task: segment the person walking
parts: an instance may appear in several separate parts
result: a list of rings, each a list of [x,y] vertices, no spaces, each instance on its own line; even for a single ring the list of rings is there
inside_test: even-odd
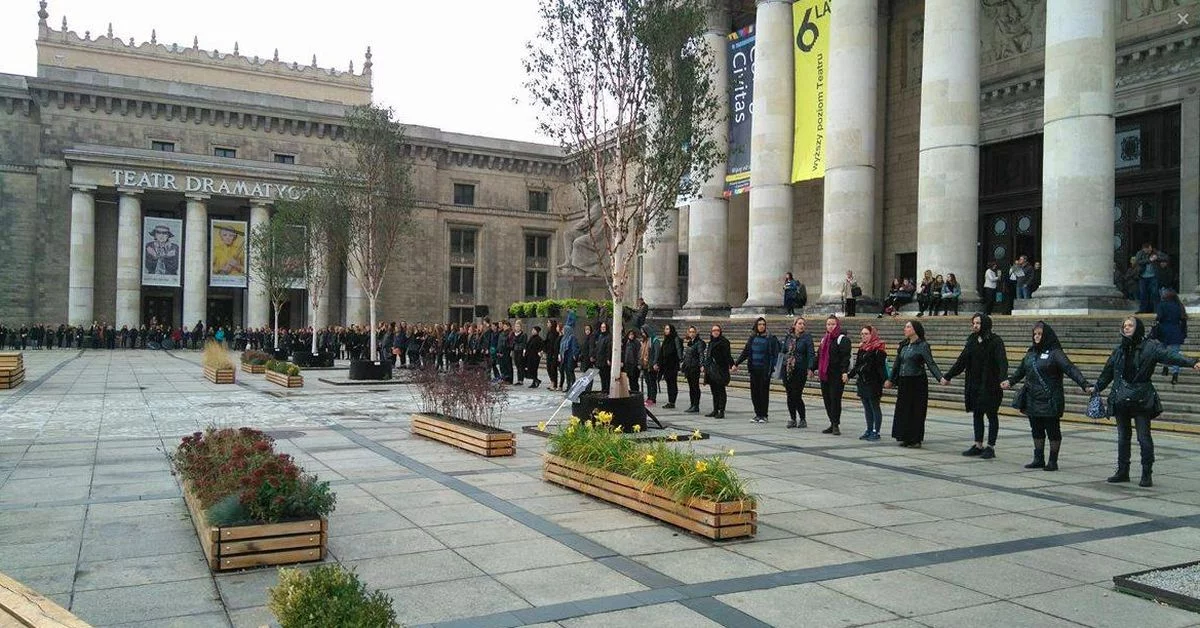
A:
[[[683,350],[683,345],[674,325],[665,324],[657,359],[652,369],[664,383],[667,391],[668,401],[663,405],[663,409],[674,409],[678,393],[678,376]]]
[[[711,329],[710,338],[705,349],[702,364],[702,377],[710,388],[710,392],[713,399],[713,411],[705,416],[724,420],[727,400],[726,387],[730,380],[730,370],[733,363],[730,343],[724,336],[720,325],[714,324]]]
[[[1112,383],[1113,388],[1108,397],[1108,407],[1117,424],[1118,446],[1116,472],[1107,481],[1111,483],[1128,482],[1131,451],[1131,422],[1136,430],[1141,454],[1142,472],[1139,486],[1152,487],[1152,472],[1155,459],[1151,428],[1151,421],[1162,413],[1162,403],[1151,379],[1157,365],[1185,366],[1200,370],[1200,362],[1168,349],[1158,341],[1146,338],[1143,322],[1134,315],[1123,320],[1121,343],[1114,349],[1095,384],[1095,391],[1102,392]]]
[[[826,333],[821,341],[817,356],[817,372],[825,409],[830,425],[821,432],[824,434],[840,435],[840,419],[842,411],[842,399],[851,359],[851,341],[843,332],[838,318],[834,315],[829,315],[825,322]]]
[[[894,411],[892,437],[898,441],[902,447],[920,448],[924,438],[926,417],[928,408],[928,384],[926,369],[938,381],[943,376],[934,359],[925,338],[924,328],[919,321],[909,319],[904,328],[904,338],[898,346],[896,360],[885,388],[898,388],[898,393]]]
[[[705,342],[698,337],[697,329],[693,326],[688,326],[686,333],[680,368],[686,379],[689,391],[689,405],[684,413],[698,413],[701,398],[700,377],[705,351]]]
[[[749,368],[752,402],[755,414],[751,421],[755,423],[768,423],[770,382],[775,361],[779,353],[779,343],[776,337],[768,333],[766,319],[760,316],[756,320],[754,328],[741,353],[731,369],[735,372],[743,362],[749,361]]]
[[[843,301],[845,317],[856,317],[856,307],[857,299],[862,296],[862,291],[856,279],[852,270],[847,270],[846,274],[841,286],[841,297]]]
[[[999,428],[998,411],[1002,398],[1001,381],[1007,376],[1008,370],[1007,354],[1002,338],[993,332],[991,317],[977,312],[971,319],[972,332],[958,358],[941,380],[942,385],[948,385],[954,377],[965,372],[964,397],[966,410],[973,414],[974,436],[975,442],[970,448],[963,452],[963,456],[991,459],[995,457],[995,447]],[[986,415],[987,421],[987,444],[984,446],[984,419]]]
[[[1171,288],[1167,288],[1162,294],[1162,300],[1156,308],[1156,325],[1155,330],[1157,339],[1171,351],[1179,352],[1187,337],[1187,326],[1188,316],[1186,310],[1179,301],[1177,292]],[[1178,366],[1163,366],[1163,375],[1171,374],[1171,385],[1177,384],[1180,370]]]
[[[886,346],[875,327],[867,325],[860,330],[860,343],[854,366],[847,375],[856,380],[857,393],[863,405],[867,428],[859,440],[879,441],[882,421],[881,400],[884,383],[886,379],[886,365],[887,359]]]
[[[784,359],[782,378],[786,390],[789,421],[786,428],[807,428],[806,409],[803,398],[803,394],[809,375],[813,372],[816,362],[813,340],[806,330],[806,320],[802,317],[797,317],[784,341],[783,353]]]
[[[800,282],[796,280],[791,272],[786,273],[783,288],[783,301],[784,307],[789,315],[795,316],[795,309],[798,305]]]
[[[1062,438],[1060,421],[1065,408],[1064,375],[1076,383],[1086,392],[1092,387],[1065,353],[1053,329],[1042,320],[1033,326],[1031,345],[1012,376],[1001,382],[1001,387],[1006,390],[1025,380],[1025,386],[1018,394],[1018,409],[1028,417],[1034,446],[1033,460],[1023,467],[1030,469],[1042,468],[1046,471],[1058,471],[1058,459]],[[1045,459],[1045,447],[1049,440],[1049,459]]]

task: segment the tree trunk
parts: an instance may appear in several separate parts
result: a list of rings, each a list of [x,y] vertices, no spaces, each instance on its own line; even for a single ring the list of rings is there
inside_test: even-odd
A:
[[[377,298],[373,292],[368,292],[369,314],[369,319],[370,331],[369,335],[370,341],[370,358],[372,362],[379,360],[378,354],[376,320],[376,304]]]
[[[318,330],[315,325],[316,319],[316,315],[319,305],[319,298],[314,298],[312,302],[313,314],[313,320],[310,326],[312,328],[311,351],[313,355],[317,355],[318,351],[318,343],[317,338],[318,334]]]
[[[613,302],[610,327],[611,349],[610,388],[609,398],[617,398],[628,395],[621,392],[625,389],[619,386],[622,361],[621,349],[624,332],[623,328],[624,290],[625,286],[624,271],[625,264],[623,252],[619,251],[613,256],[613,288],[610,292]]]
[[[274,350],[279,351],[279,317],[281,309],[281,304],[276,303],[274,309],[274,323],[273,327],[274,337]]]

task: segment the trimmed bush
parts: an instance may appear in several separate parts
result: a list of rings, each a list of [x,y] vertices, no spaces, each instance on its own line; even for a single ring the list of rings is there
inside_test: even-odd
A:
[[[299,569],[279,569],[279,585],[269,589],[268,606],[283,628],[322,628],[338,626],[361,628],[388,628],[399,626],[391,597],[377,590],[369,592],[354,572],[335,564],[324,564],[307,571]]]

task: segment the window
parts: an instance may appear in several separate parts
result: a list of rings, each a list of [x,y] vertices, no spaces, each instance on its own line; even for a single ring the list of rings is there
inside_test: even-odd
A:
[[[214,156],[218,157],[229,158],[236,158],[236,149],[230,148],[224,148],[218,147],[213,149]]]
[[[467,229],[452,229],[450,232],[450,251],[452,255],[459,256],[469,256],[473,257],[475,254],[475,231]]]
[[[527,299],[532,298],[547,298],[548,272],[543,270],[527,270],[525,274],[525,295]]]
[[[473,322],[473,307],[451,307],[449,310],[449,322],[455,324],[468,324]]]
[[[455,183],[453,189],[453,203],[456,205],[473,206],[475,203],[474,199],[475,195],[475,186],[472,184],[467,184]]]
[[[455,294],[474,294],[474,268],[465,266],[452,266],[450,276],[450,293]]]
[[[525,240],[526,258],[549,258],[549,236],[545,235],[526,235]]]
[[[529,211],[536,212],[547,213],[549,209],[549,192],[537,190],[529,190],[528,197]]]
[[[295,164],[296,160],[295,155],[289,154],[274,153],[273,156],[273,162],[281,164]]]
[[[175,152],[175,142],[157,141],[151,141],[151,149],[153,150],[165,152]]]

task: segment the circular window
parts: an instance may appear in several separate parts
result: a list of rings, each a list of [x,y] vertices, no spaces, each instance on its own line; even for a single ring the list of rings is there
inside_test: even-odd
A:
[[[1005,259],[1007,255],[1007,251],[1005,246],[1000,245],[995,247],[993,251],[993,255],[994,259],[999,260]]]
[[[1001,217],[1000,219],[996,219],[993,225],[993,230],[996,235],[1003,235],[1007,232],[1008,228],[1007,221]]]
[[[1029,232],[1032,226],[1032,218],[1029,216],[1021,216],[1018,221],[1018,229],[1019,233],[1025,233]]]
[[[1120,250],[1123,245],[1123,237],[1119,234],[1114,235],[1114,250]]]
[[[1123,213],[1121,205],[1118,203],[1113,206],[1114,214],[1114,222],[1119,223],[1123,220]]]

